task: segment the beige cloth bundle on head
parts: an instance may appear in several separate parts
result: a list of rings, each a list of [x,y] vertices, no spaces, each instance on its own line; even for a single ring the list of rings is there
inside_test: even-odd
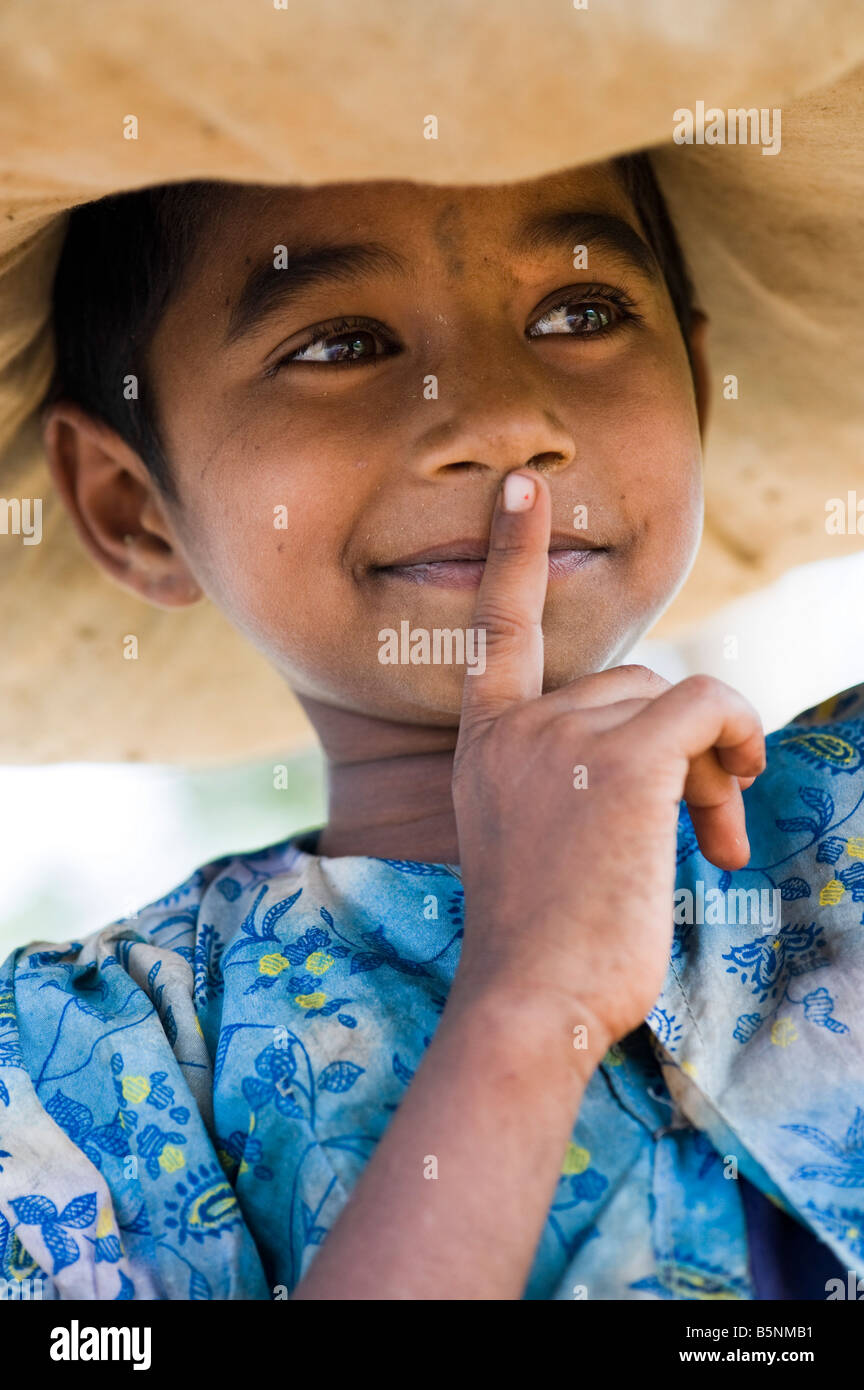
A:
[[[706,451],[706,526],[694,573],[658,630],[669,634],[799,563],[860,548],[858,535],[826,532],[826,502],[864,485],[864,232],[861,216],[864,188],[864,14],[857,0],[612,0],[498,0],[493,6],[474,0],[318,0],[311,6],[234,0],[151,0],[144,6],[111,0],[41,0],[37,6],[15,0],[0,18],[0,490],[3,499],[43,499],[41,544],[0,532],[0,760],[151,759],[193,762],[284,752],[308,736],[300,710],[280,680],[208,604],[173,614],[151,609],[99,575],[87,559],[51,487],[41,450],[36,411],[51,369],[50,291],[68,207],[109,193],[193,177],[290,184],[388,178],[440,183],[490,183],[523,180],[649,146],[695,281],[698,302],[711,317],[712,405]],[[674,143],[674,112],[707,108],[782,111],[782,147],[767,155],[759,144]],[[123,660],[125,635],[138,636],[139,660]],[[438,139],[423,138],[428,115],[438,117]],[[137,119],[137,140],[123,138],[129,115]]]

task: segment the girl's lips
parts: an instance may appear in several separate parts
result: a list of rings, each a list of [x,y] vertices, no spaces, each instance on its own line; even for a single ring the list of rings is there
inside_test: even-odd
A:
[[[481,559],[445,559],[384,567],[376,571],[381,578],[417,584],[451,588],[478,588],[485,568],[485,561]],[[593,564],[600,557],[607,553],[606,548],[556,549],[548,553],[548,574],[550,582],[565,577]]]

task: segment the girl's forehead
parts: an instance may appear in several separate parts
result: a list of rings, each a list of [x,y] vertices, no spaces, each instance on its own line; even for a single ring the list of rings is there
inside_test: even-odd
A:
[[[308,186],[233,188],[228,198],[226,227],[251,238],[262,230],[290,220],[295,227],[318,227],[346,239],[373,225],[410,228],[413,235],[428,233],[442,249],[450,250],[460,238],[482,234],[491,242],[500,239],[531,210],[547,205],[570,202],[586,209],[628,211],[632,205],[611,163],[565,170],[536,179],[504,184],[446,185],[403,180],[388,180]]]

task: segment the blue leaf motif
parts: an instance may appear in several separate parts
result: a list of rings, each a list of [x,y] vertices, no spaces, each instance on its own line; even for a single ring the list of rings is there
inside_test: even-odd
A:
[[[819,1148],[835,1157],[843,1157],[843,1147],[821,1130],[813,1126],[792,1124],[781,1127],[806,1139]]]
[[[313,1227],[315,1219],[311,1209],[306,1202],[301,1200],[301,1216],[304,1236],[304,1240],[308,1238],[308,1232]]]
[[[97,1211],[96,1193],[92,1192],[80,1196],[71,1200],[57,1218],[58,1222],[66,1226],[83,1229],[95,1222]]]
[[[833,799],[827,791],[814,787],[800,787],[798,793],[801,800],[819,815],[819,831],[823,830],[830,822],[834,814],[835,807]]]
[[[318,1078],[318,1085],[323,1090],[334,1093],[346,1092],[353,1087],[360,1075],[364,1073],[365,1069],[347,1060],[338,1060],[325,1067]]]
[[[214,1085],[219,1080],[226,1061],[230,1043],[234,1035],[242,1026],[241,1024],[230,1024],[224,1028],[220,1036],[214,1063]]]
[[[259,1076],[270,1081],[288,1080],[296,1074],[297,1062],[294,1053],[294,1047],[298,1040],[292,1032],[287,1037],[290,1047],[278,1047],[274,1044],[270,1044],[255,1058],[255,1068]]]
[[[404,1064],[399,1057],[398,1053],[393,1053],[392,1066],[394,1073],[400,1081],[407,1085],[413,1080],[414,1075],[414,1071]]]
[[[143,1234],[145,1235],[150,1233],[150,1226],[145,1205],[143,1202],[135,1216],[129,1223],[119,1223],[121,1229],[134,1234]]]
[[[96,1263],[103,1262],[116,1263],[120,1259],[123,1252],[119,1240],[116,1236],[112,1235],[107,1237],[97,1239],[95,1243],[96,1251]]]
[[[422,965],[418,963],[398,958],[388,962],[397,972],[408,975],[421,976],[429,976],[430,972]]]
[[[99,1020],[103,1018],[102,1012],[78,997],[74,1001],[75,1005],[79,1011],[89,1017]]]
[[[846,1138],[847,1148],[855,1152],[864,1152],[864,1109],[858,1107],[849,1128]]]
[[[275,938],[275,933],[273,929],[275,925],[290,909],[296,903],[303,891],[302,887],[288,897],[273,905],[265,914],[262,925],[262,931],[264,936],[271,939]]]
[[[48,1198],[35,1193],[30,1195],[12,1200],[11,1205],[19,1221],[25,1225],[39,1225],[56,1220],[57,1216],[57,1210],[55,1204]]]
[[[253,1111],[263,1107],[273,1098],[274,1090],[272,1084],[260,1080],[254,1077],[245,1077],[241,1084],[241,1090],[248,1104]]]
[[[800,877],[791,877],[781,882],[779,886],[782,900],[789,901],[811,896],[811,889],[807,881]]]
[[[228,877],[223,879],[218,880],[215,886],[228,902],[234,902],[239,896],[242,890],[239,882],[235,878]]]
[[[777,819],[775,823],[779,830],[789,833],[794,833],[800,831],[805,831],[817,836],[819,832],[819,826],[817,822],[807,817],[795,817],[786,819]]]
[[[824,1181],[841,1188],[864,1187],[864,1166],[859,1170],[815,1165],[801,1167],[792,1174],[793,1179],[807,1181]]]
[[[189,1298],[193,1301],[203,1301],[212,1299],[212,1292],[209,1284],[205,1277],[198,1270],[193,1269],[191,1274],[189,1290]]]
[[[56,1274],[63,1269],[77,1262],[80,1257],[80,1252],[74,1239],[66,1235],[62,1228],[54,1222],[43,1227],[42,1232],[44,1243],[54,1258],[54,1267],[52,1273]]]
[[[386,938],[383,926],[379,926],[374,930],[361,932],[362,939],[379,954],[390,960],[397,958],[398,954],[395,947]]]
[[[349,972],[352,975],[356,973],[367,972],[380,968],[385,962],[384,956],[374,953],[356,953],[352,959]]]
[[[300,1105],[292,1095],[287,1095],[277,1094],[275,1102],[277,1110],[284,1116],[288,1118],[302,1118],[304,1113]]]
[[[241,931],[248,936],[255,937],[255,915],[260,904],[267,891],[267,886],[265,883],[260,889],[249,911],[241,924]]]
[[[422,877],[440,875],[441,871],[438,866],[417,861],[390,859],[383,859],[384,863],[404,874]]]

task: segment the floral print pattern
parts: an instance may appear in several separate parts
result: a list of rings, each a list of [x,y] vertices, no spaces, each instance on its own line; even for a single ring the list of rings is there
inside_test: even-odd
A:
[[[38,1277],[44,1298],[151,1299],[286,1298],[309,1268],[410,1083],[437,1026],[459,958],[464,916],[462,885],[457,867],[358,857],[320,858],[297,837],[277,846],[204,865],[165,898],[81,941],[22,946],[0,966],[0,1279],[7,1296]],[[753,1298],[745,1216],[729,1162],[819,1237],[843,1265],[864,1276],[864,819],[864,687],[839,696],[770,737],[768,770],[745,795],[753,857],[745,871],[721,873],[702,858],[685,809],[679,823],[677,887],[773,891],[782,911],[770,925],[677,925],[666,983],[644,1026],[612,1048],[587,1088],[525,1289],[525,1299],[599,1298],[724,1300]]]

